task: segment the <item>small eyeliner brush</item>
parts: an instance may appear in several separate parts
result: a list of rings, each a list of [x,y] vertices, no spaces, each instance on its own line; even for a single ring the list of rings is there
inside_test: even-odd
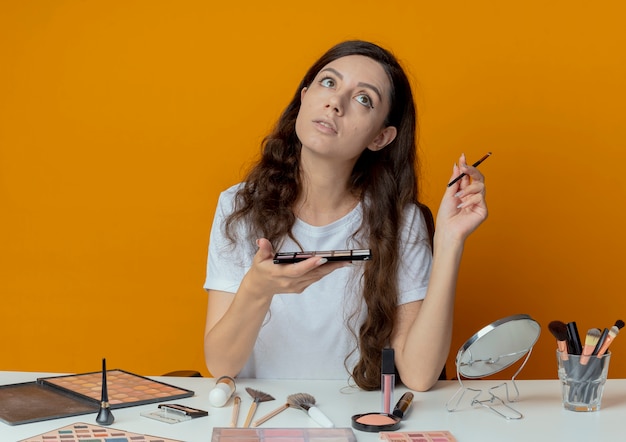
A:
[[[481,159],[472,164],[472,167],[477,167],[490,156],[492,155],[492,152],[488,152],[488,153],[484,155]],[[453,185],[461,179],[466,175],[465,173],[461,173],[461,174],[448,183],[447,187],[449,187]]]
[[[114,417],[110,409],[108,398],[107,377],[106,364],[106,360],[107,359],[103,358],[102,363],[102,383],[101,404],[100,409],[96,418],[96,422],[101,425],[111,425],[114,421]]]

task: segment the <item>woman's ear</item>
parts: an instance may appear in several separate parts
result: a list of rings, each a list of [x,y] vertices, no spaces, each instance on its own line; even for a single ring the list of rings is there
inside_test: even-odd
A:
[[[366,148],[373,151],[377,151],[382,149],[392,142],[395,138],[397,134],[397,129],[393,126],[388,126],[383,129]]]
[[[301,102],[308,88],[306,87],[304,87],[301,91],[300,98],[300,100]]]

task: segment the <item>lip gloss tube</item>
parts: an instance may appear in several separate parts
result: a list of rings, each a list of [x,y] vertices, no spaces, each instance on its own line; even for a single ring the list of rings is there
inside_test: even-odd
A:
[[[382,397],[382,412],[389,414],[393,411],[393,401],[395,381],[395,371],[394,352],[393,348],[384,348],[382,351],[381,385]]]

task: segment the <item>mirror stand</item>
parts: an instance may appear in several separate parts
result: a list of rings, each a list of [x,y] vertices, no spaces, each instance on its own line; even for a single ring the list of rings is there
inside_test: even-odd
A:
[[[473,393],[471,400],[471,407],[479,406],[487,408],[507,420],[523,419],[523,414],[508,404],[518,401],[519,391],[515,381],[530,357],[534,345],[540,333],[540,325],[528,315],[515,315],[494,322],[483,328],[468,340],[459,350],[456,360],[457,376],[460,386],[453,396],[446,403],[446,409],[450,412],[457,410],[463,398],[467,392]],[[510,382],[514,391],[514,397],[509,390],[509,382],[506,381],[486,389],[477,389],[463,384],[463,378],[472,379],[477,379],[492,375],[512,365],[524,357],[523,362],[512,377]],[[503,388],[505,399],[496,393]]]
[[[509,383],[506,381],[491,387],[487,390],[481,389],[477,389],[464,385],[462,379],[459,369],[459,365],[457,363],[457,376],[460,386],[453,396],[446,402],[446,407],[447,411],[452,412],[457,410],[466,392],[471,392],[475,393],[470,402],[471,406],[481,406],[489,409],[507,420],[523,419],[523,414],[508,404],[516,402],[519,397],[519,390],[515,381],[518,374],[522,371],[532,352],[532,347],[526,355],[522,363],[511,379],[511,384],[515,392],[515,396],[511,397],[509,390]],[[504,400],[493,392],[504,387],[506,400]],[[495,406],[500,406],[505,407],[510,414],[506,414],[497,409]],[[458,396],[456,403],[451,408],[450,403]],[[488,397],[483,397],[486,390]]]

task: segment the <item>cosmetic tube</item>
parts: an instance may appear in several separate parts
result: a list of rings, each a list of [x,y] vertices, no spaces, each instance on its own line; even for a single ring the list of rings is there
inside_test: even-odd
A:
[[[217,407],[223,407],[229,400],[234,393],[236,389],[235,383],[234,379],[228,376],[223,376],[217,379],[215,387],[211,391],[209,395],[209,401],[212,406]]]
[[[407,410],[411,404],[414,397],[414,394],[411,392],[405,392],[401,397],[397,404],[395,406],[392,414],[402,419],[404,416]]]
[[[382,352],[381,384],[382,398],[382,411],[387,414],[391,414],[393,405],[394,390],[395,382],[395,373],[394,350],[391,348],[384,348]]]

